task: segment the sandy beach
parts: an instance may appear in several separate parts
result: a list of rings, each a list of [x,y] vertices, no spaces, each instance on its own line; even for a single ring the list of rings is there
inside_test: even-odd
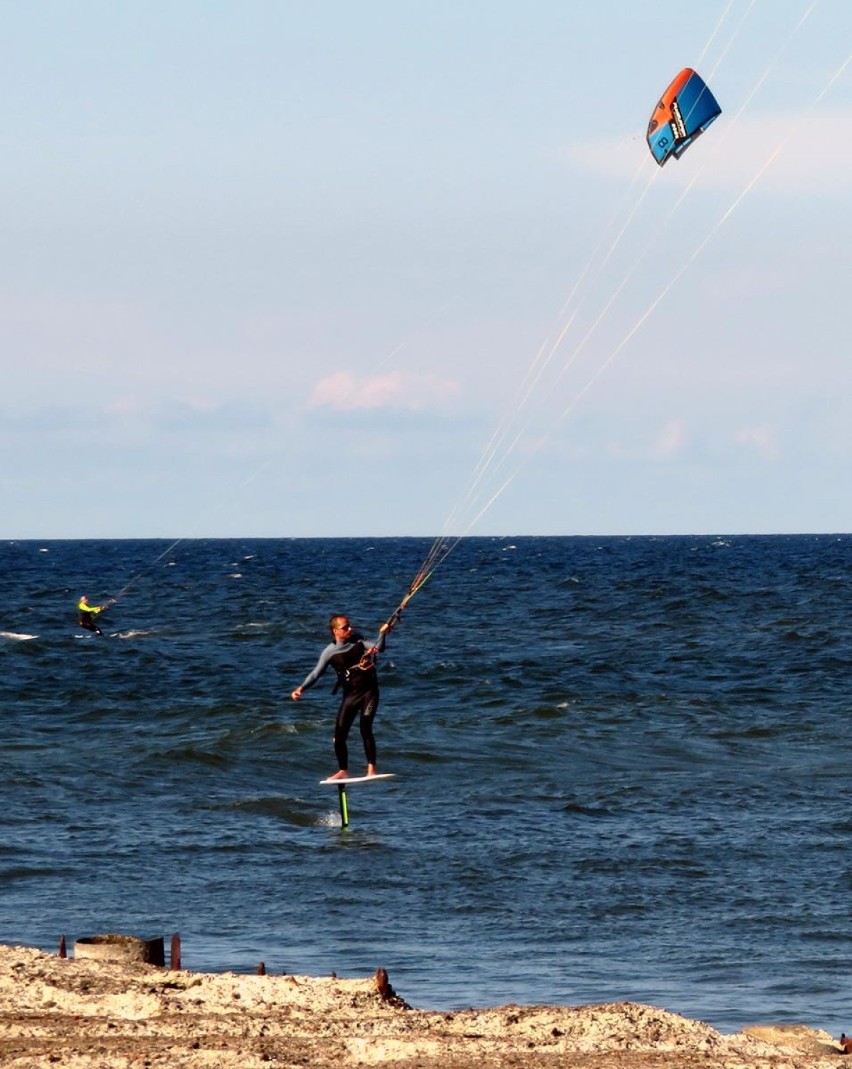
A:
[[[629,1003],[571,1006],[507,1006],[451,1012],[421,1011],[407,1005],[383,970],[359,980],[282,975],[201,974],[141,964],[119,964],[54,956],[31,948],[0,946],[0,1065],[21,1068],[61,1065],[65,1069],[104,1067],[161,1067],[171,1069],[258,1069],[273,1066],[408,1066],[420,1069],[563,1067],[646,1069],[662,1066],[710,1069],[835,1067],[843,1054],[837,1038],[803,1026],[761,1024],[734,1035],[723,1035],[706,1025],[651,1006]]]

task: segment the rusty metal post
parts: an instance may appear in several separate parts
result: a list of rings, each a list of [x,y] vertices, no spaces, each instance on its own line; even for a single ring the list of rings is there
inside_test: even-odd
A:
[[[174,933],[171,938],[170,953],[170,968],[176,971],[180,971],[182,967],[181,964],[181,942],[179,933]]]

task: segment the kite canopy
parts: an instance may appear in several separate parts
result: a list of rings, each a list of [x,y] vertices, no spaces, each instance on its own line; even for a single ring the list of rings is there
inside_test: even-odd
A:
[[[650,151],[661,167],[672,156],[679,158],[693,142],[721,112],[721,108],[701,77],[692,68],[684,68],[668,87],[654,110],[648,126],[647,139]]]

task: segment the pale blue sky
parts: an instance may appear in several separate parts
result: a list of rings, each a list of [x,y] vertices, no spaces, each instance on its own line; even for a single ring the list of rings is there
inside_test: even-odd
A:
[[[697,0],[682,6],[644,0],[429,0],[59,3],[0,3],[4,229],[0,255],[4,536],[9,538],[373,535],[456,533],[590,534],[851,531],[852,381],[852,64],[852,5],[846,0]],[[658,95],[683,65],[695,65],[711,85],[724,113],[682,158],[658,170],[645,146],[645,127]],[[507,428],[471,500],[463,496],[501,419]]]

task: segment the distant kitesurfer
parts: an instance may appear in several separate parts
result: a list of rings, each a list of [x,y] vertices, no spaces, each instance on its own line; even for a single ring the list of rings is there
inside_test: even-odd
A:
[[[391,629],[392,623],[382,624],[377,644],[368,647],[361,635],[354,631],[346,615],[340,614],[331,617],[329,623],[332,641],[322,652],[315,667],[301,685],[291,693],[292,700],[299,700],[305,690],[313,686],[331,664],[337,674],[337,683],[334,689],[342,689],[341,703],[338,710],[333,741],[339,769],[332,779],[345,779],[348,775],[348,756],[347,737],[356,717],[360,714],[360,729],[367,761],[367,776],[377,775],[376,745],[373,734],[373,722],[379,703],[379,686],[374,657],[385,649],[386,633]]]
[[[107,609],[112,603],[112,601],[100,606],[93,606],[89,605],[87,596],[83,595],[80,599],[78,606],[78,623],[80,627],[86,630],[91,631],[99,635],[104,634],[97,625],[96,621],[96,617]]]

